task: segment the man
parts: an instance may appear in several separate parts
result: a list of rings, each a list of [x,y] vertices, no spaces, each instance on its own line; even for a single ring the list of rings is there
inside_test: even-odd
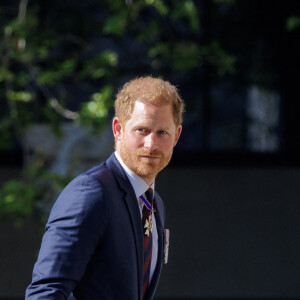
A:
[[[76,299],[138,300],[143,299],[153,299],[162,266],[163,256],[163,238],[165,215],[162,200],[154,190],[154,181],[156,176],[169,162],[182,130],[181,122],[183,103],[174,86],[161,79],[150,77],[141,77],[127,83],[118,93],[115,104],[115,115],[112,124],[116,150],[106,162],[78,176],[65,188],[52,208],[38,258],[33,271],[33,280],[26,292],[26,299],[67,299],[72,292]]]

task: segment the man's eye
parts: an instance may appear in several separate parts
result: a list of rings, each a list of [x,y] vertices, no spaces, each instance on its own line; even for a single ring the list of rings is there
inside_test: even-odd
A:
[[[146,131],[147,130],[143,128],[140,128],[136,130],[141,133],[145,133]]]
[[[158,134],[162,135],[166,135],[168,133],[166,131],[162,130],[158,132],[160,133]]]

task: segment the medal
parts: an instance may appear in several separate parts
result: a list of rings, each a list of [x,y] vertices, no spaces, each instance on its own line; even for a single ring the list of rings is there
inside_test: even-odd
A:
[[[152,214],[154,213],[150,213],[149,218],[145,220],[145,224],[144,227],[145,231],[145,235],[149,236],[149,235],[152,231]]]
[[[144,194],[139,197],[139,198],[142,204],[141,208],[144,204],[145,207],[143,208],[149,211],[149,215],[147,219],[145,219],[144,224],[144,234],[147,236],[149,236],[152,231],[152,228],[153,212],[157,211],[153,208],[153,204],[152,200],[150,203],[148,200],[145,196],[145,194]]]
[[[170,231],[169,229],[165,229],[164,232],[164,263],[166,264],[168,261],[169,247]]]

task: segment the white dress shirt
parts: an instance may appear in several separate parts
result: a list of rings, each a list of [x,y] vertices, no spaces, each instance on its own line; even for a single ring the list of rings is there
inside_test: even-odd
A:
[[[148,184],[141,178],[130,170],[125,164],[121,158],[117,151],[115,151],[115,155],[117,159],[123,168],[135,192],[138,203],[140,209],[141,219],[142,217],[142,209],[144,204],[143,203],[139,198],[140,196],[146,192],[149,188]],[[155,213],[153,214],[152,233],[152,254],[150,272],[149,283],[151,282],[156,265],[157,261],[158,247],[158,237],[155,217]],[[154,193],[154,182],[150,187],[152,188]]]

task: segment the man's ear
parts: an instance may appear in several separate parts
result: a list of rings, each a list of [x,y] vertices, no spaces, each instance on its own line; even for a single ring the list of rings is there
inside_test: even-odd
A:
[[[175,139],[173,147],[175,147],[175,146],[177,143],[181,134],[182,130],[182,125],[179,125],[176,130],[175,135]]]
[[[114,117],[112,123],[112,128],[115,140],[115,141],[119,141],[121,138],[123,132],[121,123],[118,117]]]

